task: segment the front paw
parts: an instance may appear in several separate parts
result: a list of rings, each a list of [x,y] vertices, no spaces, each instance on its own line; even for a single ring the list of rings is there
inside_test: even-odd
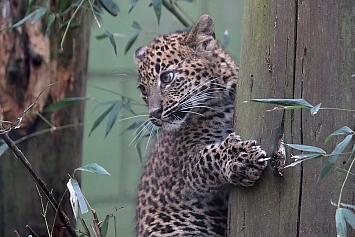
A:
[[[231,133],[226,140],[229,158],[229,182],[245,186],[252,186],[255,181],[259,179],[261,175],[263,170],[267,167],[267,163],[266,152],[256,145],[256,141],[250,140],[242,141],[239,136],[235,135],[235,133]]]

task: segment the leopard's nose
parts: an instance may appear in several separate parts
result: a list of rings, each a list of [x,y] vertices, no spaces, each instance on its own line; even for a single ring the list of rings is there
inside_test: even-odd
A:
[[[161,117],[163,110],[162,108],[159,108],[155,110],[151,112],[150,111],[150,115],[149,113],[150,117],[155,117],[153,118],[161,119]]]

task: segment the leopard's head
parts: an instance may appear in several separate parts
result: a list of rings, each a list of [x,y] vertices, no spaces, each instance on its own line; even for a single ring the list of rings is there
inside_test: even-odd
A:
[[[139,47],[134,54],[134,58],[138,66],[139,79],[138,80],[138,87],[141,91],[142,97],[145,101],[149,109],[150,120],[157,126],[161,126],[165,129],[175,129],[186,123],[187,118],[192,115],[201,115],[203,109],[210,108],[227,99],[234,98],[234,93],[238,70],[233,61],[218,45],[215,37],[213,20],[207,15],[202,15],[190,32],[185,32],[175,33],[158,37],[147,47]]]

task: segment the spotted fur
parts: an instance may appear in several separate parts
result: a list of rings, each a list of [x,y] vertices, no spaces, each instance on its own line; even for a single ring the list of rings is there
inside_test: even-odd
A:
[[[238,69],[231,58],[217,44],[214,34],[214,22],[209,16],[203,15],[190,32],[175,33],[158,37],[147,47],[138,48],[134,56],[138,66],[139,77],[138,84],[148,108],[151,122],[162,127],[162,131],[145,165],[139,186],[138,201],[136,212],[137,236],[141,237],[166,236],[225,236],[226,232],[229,184],[252,186],[266,167],[265,153],[253,140],[243,141],[234,133],[232,124],[234,109],[235,90],[238,73]]]

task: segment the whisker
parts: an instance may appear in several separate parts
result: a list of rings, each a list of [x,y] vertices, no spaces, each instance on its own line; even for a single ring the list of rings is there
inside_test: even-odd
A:
[[[134,141],[139,138],[142,133],[144,132],[150,121],[149,119],[145,121],[135,130],[136,135],[135,136],[129,144],[128,146],[130,146],[133,142]],[[138,141],[137,142],[138,144]]]
[[[149,145],[152,135],[152,131],[154,130],[154,125],[151,123],[149,123],[150,127],[149,130],[150,128],[148,140],[145,148],[144,157],[146,155]]]

